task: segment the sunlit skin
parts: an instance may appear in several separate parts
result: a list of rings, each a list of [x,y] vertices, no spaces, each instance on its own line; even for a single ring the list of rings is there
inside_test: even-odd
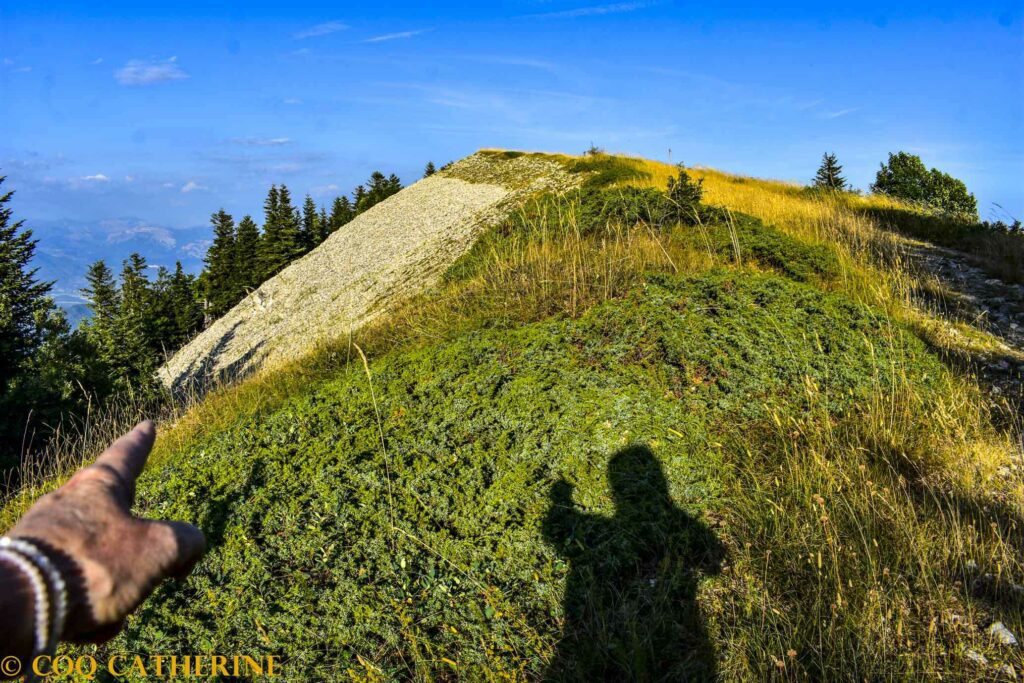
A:
[[[61,639],[76,642],[102,642],[119,633],[126,617],[167,577],[187,575],[206,548],[203,532],[188,523],[137,518],[131,514],[136,480],[144,467],[157,433],[154,423],[146,420],[115,442],[97,458],[95,463],[77,472],[65,485],[39,499],[6,535],[35,542],[61,570],[68,583],[69,610]],[[24,577],[8,565],[0,564],[0,642],[5,643],[2,655],[28,658],[32,650],[33,604]]]

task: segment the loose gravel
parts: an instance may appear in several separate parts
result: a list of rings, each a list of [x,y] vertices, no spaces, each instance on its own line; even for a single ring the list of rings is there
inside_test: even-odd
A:
[[[360,215],[328,238],[324,243],[271,278],[171,357],[159,371],[162,382],[174,390],[204,391],[212,384],[234,379],[281,362],[297,358],[323,342],[344,337],[389,309],[389,305],[430,287],[453,262],[468,250],[483,229],[507,216],[524,196],[541,189],[569,188],[574,182],[557,163],[534,160],[508,160],[477,154],[460,161],[445,172],[423,179]],[[499,182],[502,177],[515,177],[515,186]]]

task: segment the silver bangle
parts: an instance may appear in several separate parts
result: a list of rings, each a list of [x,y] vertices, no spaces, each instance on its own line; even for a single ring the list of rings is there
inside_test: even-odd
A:
[[[48,578],[48,584],[52,591],[51,595],[54,609],[52,620],[45,649],[39,653],[53,655],[63,632],[67,611],[67,592],[66,583],[61,573],[35,543],[21,538],[1,537],[0,542],[0,550],[7,550],[19,554],[32,563]]]
[[[34,604],[35,618],[33,658],[44,653],[49,643],[50,634],[48,588],[41,572],[38,567],[21,555],[5,547],[0,547],[0,559],[4,560],[16,567],[30,582],[34,596]]]

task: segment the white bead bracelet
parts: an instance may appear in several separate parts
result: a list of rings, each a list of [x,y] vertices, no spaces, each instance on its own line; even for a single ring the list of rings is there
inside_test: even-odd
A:
[[[35,650],[33,656],[53,655],[62,634],[67,613],[67,587],[63,576],[46,554],[34,543],[26,539],[3,537],[0,540],[0,557],[17,567],[29,580],[35,594]],[[51,619],[51,605],[53,610]]]

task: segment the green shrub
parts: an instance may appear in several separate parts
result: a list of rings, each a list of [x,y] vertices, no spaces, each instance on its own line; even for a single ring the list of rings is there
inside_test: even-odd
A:
[[[721,494],[745,448],[755,450],[773,409],[796,418],[809,409],[807,383],[817,386],[830,414],[839,418],[892,378],[896,363],[923,389],[944,371],[917,340],[844,298],[771,276],[716,271],[700,278],[656,276],[624,299],[600,305],[578,320],[549,320],[511,330],[468,333],[450,342],[387,356],[371,364],[374,395],[360,365],[352,365],[267,414],[239,415],[234,426],[171,454],[139,483],[139,513],[196,522],[207,532],[210,551],[186,582],[162,587],[107,650],[117,652],[278,654],[282,680],[543,678],[561,637],[566,583],[586,576],[585,558],[619,558],[606,566],[611,581],[637,579],[631,538],[589,533],[557,542],[543,530],[563,496],[560,481],[576,487],[570,500],[590,514],[609,518],[622,512],[608,488],[609,458],[632,443],[653,452],[674,505],[718,544],[730,545],[731,530],[709,531],[708,516],[728,508]],[[650,591],[656,608],[642,624],[611,606],[598,621],[575,624],[574,642],[613,643],[627,635],[638,645],[615,664],[624,678],[657,672],[677,681],[708,674],[714,656],[699,661],[661,637],[700,639],[711,655],[724,624],[708,624],[697,586],[717,583],[683,560],[654,565],[632,589]],[[609,671],[563,645],[557,659],[598,676]],[[789,645],[804,653],[820,646],[812,632],[798,631]],[[742,620],[749,596],[732,592],[724,612]],[[798,614],[804,595],[772,594]],[[875,643],[844,649],[868,658]],[[743,446],[723,451],[720,444],[742,438]]]
[[[934,168],[929,171],[919,157],[905,152],[894,154],[890,153],[888,162],[881,165],[871,189],[873,191],[932,208],[956,219],[968,222],[978,222],[976,198],[968,192],[965,183]]]
[[[573,160],[567,164],[567,170],[573,173],[585,173],[589,176],[585,182],[586,187],[602,188],[631,181],[650,177],[649,173],[641,168],[638,163],[627,158],[598,153]]]

